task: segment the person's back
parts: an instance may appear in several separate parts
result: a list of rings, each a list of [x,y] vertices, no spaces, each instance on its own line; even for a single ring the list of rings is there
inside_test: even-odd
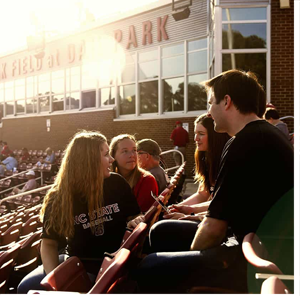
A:
[[[279,123],[274,126],[279,129],[289,140],[290,138],[289,131],[286,123],[282,122]]]
[[[37,189],[37,183],[35,179],[29,179],[24,186],[24,188],[22,190],[23,192],[35,189],[36,187]]]
[[[178,126],[172,131],[171,138],[173,140],[174,146],[183,147],[187,146],[186,145],[189,141],[188,133],[187,132],[182,126]]]
[[[265,111],[264,117],[266,120],[268,122],[273,125],[277,128],[285,135],[288,140],[290,140],[290,138],[289,131],[287,126],[284,122],[280,120],[278,111],[274,108],[267,108],[266,113]]]
[[[215,210],[218,210],[219,199],[222,199],[222,214],[217,217],[222,218],[223,215],[229,221],[228,225],[239,238],[240,243],[245,234],[255,231],[263,218],[271,206],[293,187],[293,148],[281,133],[276,128],[265,121],[261,120],[252,122],[246,125],[231,141],[226,159],[221,162],[220,172],[217,183],[213,200],[209,208],[208,217],[214,217]],[[229,200],[225,195],[231,195]],[[222,184],[223,188],[219,189]]]
[[[166,175],[164,171],[160,166],[157,166],[149,170],[149,171],[155,178],[158,185],[158,192],[159,194],[166,188],[167,184],[168,184]]]

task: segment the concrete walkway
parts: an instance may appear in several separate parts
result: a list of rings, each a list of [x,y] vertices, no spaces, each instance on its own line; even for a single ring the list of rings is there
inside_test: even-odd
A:
[[[183,199],[185,199],[192,195],[192,194],[196,193],[198,188],[198,184],[195,184],[193,180],[191,179],[186,179],[183,187]]]

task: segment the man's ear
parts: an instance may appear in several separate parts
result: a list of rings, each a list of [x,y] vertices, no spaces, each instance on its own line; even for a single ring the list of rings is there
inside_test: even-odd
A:
[[[232,103],[231,97],[229,95],[225,95],[224,97],[224,101],[225,109],[227,110],[231,107]]]

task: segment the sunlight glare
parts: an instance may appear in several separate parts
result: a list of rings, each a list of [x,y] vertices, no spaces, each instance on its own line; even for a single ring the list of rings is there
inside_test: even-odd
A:
[[[0,35],[2,42],[0,46],[0,54],[27,46],[27,36],[37,35],[45,31],[45,37],[48,38],[60,34],[69,34],[80,28],[80,26],[88,24],[100,19],[107,19],[113,15],[117,15],[154,2],[158,2],[158,0],[114,0],[110,1],[104,0],[54,0],[50,1],[36,0],[9,0],[0,0],[0,6],[2,13],[0,20],[0,27],[7,30],[1,30]]]

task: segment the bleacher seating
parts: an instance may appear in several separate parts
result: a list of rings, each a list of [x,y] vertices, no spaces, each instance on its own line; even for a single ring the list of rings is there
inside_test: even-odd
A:
[[[126,279],[127,270],[125,267],[125,263],[129,263],[131,257],[131,262],[135,263],[134,259],[140,256],[143,244],[150,227],[156,222],[161,211],[161,207],[156,201],[145,215],[145,223],[141,223],[133,230],[127,228],[119,249],[115,252],[111,254],[107,253],[102,264],[97,277],[96,282],[92,288],[90,288],[91,284],[81,262],[77,257],[73,257],[61,264],[51,272],[42,280],[41,285],[49,291],[70,291],[83,293],[112,293],[118,290],[118,282],[121,282]],[[173,190],[184,170],[185,164],[177,170],[173,177],[172,183],[159,195],[160,200],[166,205]],[[115,263],[119,258],[123,262],[118,264]],[[123,250],[128,250],[127,255]],[[118,268],[115,270],[112,268]]]
[[[9,253],[12,249],[16,248],[20,249],[19,254],[11,261],[6,264],[10,267],[10,271],[6,273],[0,269],[0,293],[6,293],[9,284],[15,289],[17,285],[24,276],[37,267],[40,257],[39,251],[41,231],[41,223],[38,215],[42,205],[41,203],[47,191],[46,190],[36,195],[34,191],[32,194],[21,196],[13,207],[1,206],[0,215],[0,259],[5,253]],[[124,237],[119,250],[111,254],[107,254],[103,262],[102,267],[99,272],[96,284],[85,289],[84,293],[100,293],[115,292],[117,286],[120,279],[125,278],[130,264],[136,262],[135,258],[140,257],[142,246],[151,224],[157,221],[157,212],[161,210],[161,206],[155,202],[145,215],[145,223],[141,223],[133,230],[126,230]],[[165,205],[184,169],[184,164],[174,175],[169,186],[159,196]],[[56,157],[62,158],[64,153],[57,151]],[[18,174],[15,178],[22,179],[22,173]],[[12,179],[1,180],[3,186],[5,182]],[[37,153],[35,150],[30,150],[31,154]],[[78,268],[77,264],[73,264],[74,268]],[[51,183],[55,180],[53,176]],[[9,186],[7,182],[5,189]],[[69,258],[67,262],[72,262]],[[11,276],[15,280],[10,280]],[[62,263],[59,267],[63,268]]]
[[[0,293],[8,293],[8,287],[15,289],[22,278],[38,266],[38,262],[40,261],[39,247],[41,232],[41,225],[39,218],[40,204],[33,204],[29,207],[19,206],[16,210],[2,214],[0,218]],[[7,261],[8,254],[10,258]]]

